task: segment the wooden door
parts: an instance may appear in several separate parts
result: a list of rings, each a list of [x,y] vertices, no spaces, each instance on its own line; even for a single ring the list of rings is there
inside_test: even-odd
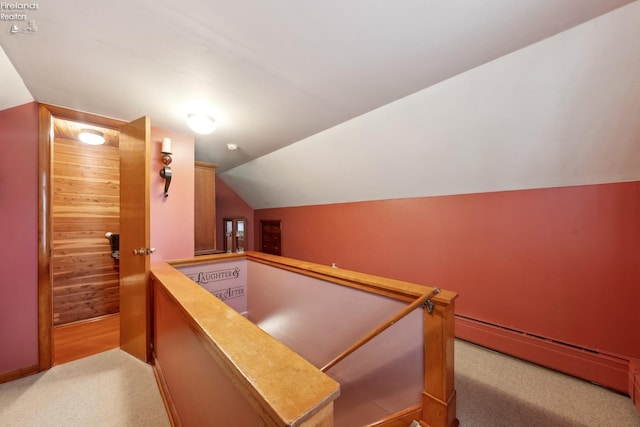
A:
[[[277,255],[281,255],[282,251],[281,238],[281,220],[261,220],[261,252]]]
[[[123,350],[145,362],[150,359],[150,291],[148,285],[150,265],[150,228],[149,224],[150,208],[149,188],[150,184],[149,168],[150,150],[150,122],[148,117],[144,117],[120,127],[120,298],[120,345]]]

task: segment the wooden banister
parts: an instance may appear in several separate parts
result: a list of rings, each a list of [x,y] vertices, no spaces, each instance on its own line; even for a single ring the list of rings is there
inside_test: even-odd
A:
[[[320,369],[324,373],[369,341],[412,312],[412,311],[421,306],[428,300],[440,292],[440,288],[434,288],[432,291],[419,297],[406,307],[397,313],[382,324],[373,330],[328,363]]]
[[[154,304],[154,363],[161,368],[163,379],[159,383],[170,402],[165,401],[175,425],[203,425],[207,422],[218,422],[222,425],[258,425],[272,427],[331,427],[333,418],[333,401],[340,395],[339,384],[328,376],[319,372],[315,366],[266,333],[208,291],[168,264],[160,262],[152,265],[151,281]],[[261,424],[251,424],[247,421],[261,419]],[[232,424],[230,419],[246,421]]]
[[[456,415],[456,395],[454,377],[454,318],[457,293],[444,289],[430,298],[427,292],[431,288],[413,283],[401,281],[263,253],[249,251],[242,253],[207,255],[196,258],[169,262],[173,267],[183,267],[201,264],[247,260],[248,271],[255,267],[254,263],[312,278],[404,302],[409,305],[324,367],[321,371],[326,371],[426,301],[427,310],[423,310],[423,335],[421,340],[423,344],[423,387],[421,403],[394,414],[369,426],[388,427],[407,424],[418,419],[421,427],[455,427],[459,425]],[[333,394],[329,393],[325,407],[314,414],[308,411],[303,423],[300,419],[291,426],[328,427],[332,425],[333,400],[339,393],[339,389]],[[209,327],[205,330],[222,331],[222,336],[226,338],[225,330],[231,327],[227,316],[212,318],[211,310],[198,310],[198,318]],[[256,343],[252,333],[244,337],[245,332],[236,331],[222,347],[226,349],[237,346],[238,337],[246,338],[246,344],[257,349],[259,356],[249,358],[258,361],[265,361],[263,343]],[[289,379],[291,369],[283,363],[284,372],[277,373],[278,380],[265,382],[291,390],[298,390],[295,384],[301,383],[298,377]],[[230,375],[237,382],[244,378],[263,381],[266,371],[273,380],[271,367],[264,372],[244,376]],[[282,396],[289,395],[281,390],[264,396],[272,396],[274,402],[283,402]],[[272,405],[264,402],[257,407],[262,411],[268,411]],[[242,348],[237,357],[246,359],[246,348]],[[261,392],[256,395],[251,392],[250,400],[261,397]],[[220,360],[227,360],[229,355],[220,356]],[[236,370],[232,357],[232,373]],[[278,427],[284,424],[266,423]],[[190,408],[186,411],[190,414],[194,410]],[[257,391],[253,386],[246,389]],[[317,387],[304,387],[313,390]],[[274,419],[270,416],[263,420]]]

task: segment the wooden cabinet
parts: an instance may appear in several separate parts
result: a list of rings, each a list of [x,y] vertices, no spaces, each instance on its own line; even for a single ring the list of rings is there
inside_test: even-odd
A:
[[[243,252],[246,248],[246,239],[247,223],[246,218],[238,217],[223,218],[224,244],[224,252]]]
[[[216,222],[215,191],[215,175],[216,165],[204,162],[195,162],[195,195],[194,224],[195,256],[216,253],[216,232],[215,228]]]
[[[277,255],[281,255],[282,250],[281,247],[281,220],[261,220],[261,252]]]

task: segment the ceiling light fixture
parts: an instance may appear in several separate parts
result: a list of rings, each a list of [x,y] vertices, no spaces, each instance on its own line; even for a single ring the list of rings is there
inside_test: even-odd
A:
[[[238,149],[238,145],[233,143],[228,143],[227,145],[227,149],[230,150],[236,150]]]
[[[187,122],[189,127],[195,132],[199,134],[208,134],[212,133],[215,129],[215,121],[212,117],[205,114],[193,113],[188,115]]]
[[[81,129],[79,136],[80,141],[90,145],[100,145],[105,143],[105,139],[103,133],[97,130],[93,129]]]

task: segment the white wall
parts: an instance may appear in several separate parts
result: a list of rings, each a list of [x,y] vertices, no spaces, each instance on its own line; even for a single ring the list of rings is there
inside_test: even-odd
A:
[[[0,111],[13,107],[25,104],[34,100],[18,73],[0,45],[0,76],[2,76],[2,83],[3,85],[0,97]]]
[[[640,2],[636,2],[538,43],[440,83],[222,174],[221,178],[255,209],[263,208],[438,195],[630,181],[640,180],[640,48]]]

